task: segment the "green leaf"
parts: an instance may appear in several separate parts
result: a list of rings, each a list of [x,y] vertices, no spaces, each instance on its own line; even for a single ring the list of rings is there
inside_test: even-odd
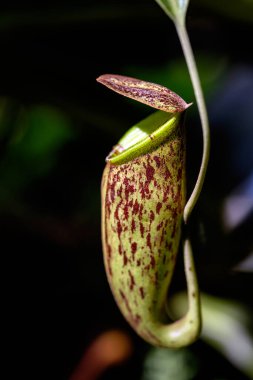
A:
[[[175,22],[185,23],[185,18],[189,2],[189,0],[155,0],[169,17]]]

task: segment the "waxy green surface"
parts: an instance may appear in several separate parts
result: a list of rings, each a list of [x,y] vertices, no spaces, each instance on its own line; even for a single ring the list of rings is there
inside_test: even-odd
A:
[[[124,164],[115,165],[108,162],[103,175],[102,186],[102,224],[104,259],[107,276],[116,301],[123,314],[138,334],[151,344],[162,346],[173,346],[173,340],[164,333],[164,325],[167,321],[165,310],[165,304],[166,296],[173,272],[180,239],[182,216],[185,203],[185,145],[183,128],[178,116],[177,121],[164,142],[158,147]]]

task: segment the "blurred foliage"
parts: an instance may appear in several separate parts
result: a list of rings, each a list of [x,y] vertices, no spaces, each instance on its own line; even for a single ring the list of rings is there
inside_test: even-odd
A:
[[[2,138],[5,142],[4,147],[5,152],[1,162],[0,170],[1,182],[1,189],[5,190],[7,196],[17,196],[21,192],[35,180],[43,176],[48,175],[50,171],[55,164],[59,151],[73,136],[73,132],[66,117],[63,112],[47,105],[43,106],[38,105],[34,106],[29,109],[23,109],[9,99],[3,99],[0,103],[1,112],[0,121]],[[7,137],[9,130],[7,130],[6,123],[11,125],[12,134]]]
[[[196,377],[198,365],[197,360],[193,353],[188,349],[174,350],[158,348],[153,348],[147,355],[144,364],[143,375],[142,380],[167,380],[169,379],[186,380],[194,379]]]
[[[135,349],[127,363],[106,370],[100,379],[163,379],[165,375],[174,379],[250,379],[219,347],[200,341],[181,352],[151,348],[136,335],[123,319],[113,300],[104,274],[100,238],[100,181],[106,156],[111,148],[128,128],[151,112],[148,108],[124,99],[100,87],[95,80],[98,75],[109,72],[138,77],[164,85],[179,93],[186,101],[194,101],[188,75],[174,27],[154,1],[90,1],[35,2],[14,0],[0,4],[0,84],[0,204],[1,250],[3,262],[5,302],[3,306],[9,345],[11,354],[6,379],[24,376],[28,379],[69,379],[83,354],[97,335],[108,329],[123,329],[133,342]],[[228,299],[247,309],[248,315],[252,316],[252,271],[239,271],[240,263],[245,261],[252,251],[253,194],[250,185],[252,176],[253,64],[250,43],[253,32],[253,1],[231,1],[191,0],[189,7],[187,25],[202,79],[211,121],[212,149],[208,174],[203,193],[192,218],[190,227],[201,289],[219,298],[221,303],[217,310],[223,311]],[[194,106],[189,111],[187,119],[188,150],[187,155],[189,192],[194,183],[200,162],[202,142],[197,112]],[[247,213],[243,213],[235,226],[225,219],[239,206],[233,202],[234,194],[243,202],[247,196]],[[180,254],[171,294],[186,287]],[[243,334],[252,333],[252,322],[246,325],[242,319]],[[217,311],[216,307],[211,310],[211,321]],[[229,205],[231,212],[224,212],[224,205]]]

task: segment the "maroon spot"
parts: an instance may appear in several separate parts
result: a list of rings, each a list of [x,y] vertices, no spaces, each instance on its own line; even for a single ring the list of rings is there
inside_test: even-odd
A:
[[[120,296],[121,296],[123,301],[124,301],[126,307],[131,317],[132,312],[127,299],[123,291],[120,289],[119,292],[120,292]]]
[[[142,260],[138,259],[136,264],[138,265],[136,266],[140,266],[141,265],[141,261]]]
[[[139,213],[139,217],[138,215],[140,221],[142,219],[143,211],[143,204],[141,204],[140,206]]]
[[[143,239],[144,233],[144,227],[142,222],[140,222],[140,230],[141,236]]]
[[[114,178],[116,177],[113,178],[114,182],[113,183],[109,183],[108,187],[110,199],[111,203],[113,203],[115,199],[115,187],[117,182]]]
[[[149,164],[148,164],[146,168],[146,178],[148,183],[150,183],[153,179],[155,171],[154,167]]]
[[[118,247],[118,251],[121,256],[122,254],[122,248],[120,244]]]
[[[147,242],[147,245],[150,249],[151,251],[151,236],[149,232],[147,235],[147,240],[146,238]]]
[[[133,276],[130,270],[128,271],[130,278],[130,286],[129,284],[130,291],[132,291],[135,285],[134,277]]]
[[[161,163],[161,161],[159,157],[158,156],[154,156],[154,159],[158,168],[160,167]]]
[[[168,186],[167,185],[163,195],[163,198],[162,202],[165,203],[166,203],[169,197],[170,191],[170,187]],[[172,186],[172,190],[173,192],[173,188]]]
[[[156,213],[159,214],[162,207],[162,203],[160,202],[158,202],[156,206]]]
[[[119,213],[118,215],[119,209],[123,201],[122,199],[121,199],[116,208],[114,215],[115,219],[117,219],[119,222]]]
[[[118,221],[117,224],[117,230],[118,236],[120,239],[120,236],[122,232],[122,227],[120,221]]]
[[[126,176],[123,181],[123,182],[125,186],[125,196],[127,201],[128,199],[130,194],[134,193],[135,189],[134,186],[129,184],[129,180]]]
[[[139,204],[136,199],[135,202],[133,206],[133,214],[136,214],[134,215],[138,214],[139,210]]]
[[[168,168],[166,167],[165,166],[165,171],[164,176],[165,180],[168,180],[171,176],[171,174]]]
[[[135,221],[136,220],[132,219],[131,226],[131,232],[133,233],[135,231],[136,227]]]
[[[145,298],[145,293],[143,287],[140,287],[139,289],[142,300],[143,299]]]
[[[176,223],[175,225],[174,223],[172,232],[171,236],[172,240],[175,236],[176,232]]]
[[[154,269],[156,264],[155,259],[153,255],[151,255],[150,260],[151,267]]]
[[[126,255],[126,253],[124,250],[123,255],[123,265],[126,266],[128,262],[128,259]]]
[[[135,254],[137,250],[137,243],[135,242],[134,241],[131,245],[131,250],[132,254]]]
[[[154,212],[151,210],[150,213],[150,220],[152,223],[155,218]]]
[[[163,220],[162,222],[158,224],[157,229],[158,232],[162,227],[163,225]]]
[[[117,190],[117,194],[120,198],[122,195],[122,184],[119,189]]]
[[[129,213],[128,209],[128,205],[125,205],[124,210],[124,215],[126,220],[128,220]]]

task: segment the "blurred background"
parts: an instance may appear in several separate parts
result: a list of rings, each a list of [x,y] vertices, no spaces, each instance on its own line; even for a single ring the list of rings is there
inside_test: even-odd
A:
[[[72,380],[109,379],[157,380],[220,379],[253,379],[252,311],[253,301],[253,63],[252,49],[253,29],[253,1],[191,0],[186,21],[199,68],[210,117],[212,143],[210,164],[202,195],[192,216],[190,226],[203,300],[204,326],[202,338],[189,348],[177,351],[151,348],[132,331],[119,312],[109,290],[103,267],[100,231],[100,183],[106,156],[111,148],[129,127],[152,112],[150,108],[121,97],[96,83],[96,77],[107,72],[132,76],[164,85],[175,91],[188,102],[195,100],[174,26],[153,0],[66,1],[10,1],[0,4],[0,205],[1,250],[3,281],[2,324],[4,359],[3,378]],[[193,187],[199,169],[202,147],[201,132],[196,106],[188,111],[187,126],[188,147],[187,157],[189,193]],[[185,289],[182,258],[180,254],[170,294],[178,296],[175,308],[179,310],[186,300],[178,292]]]

